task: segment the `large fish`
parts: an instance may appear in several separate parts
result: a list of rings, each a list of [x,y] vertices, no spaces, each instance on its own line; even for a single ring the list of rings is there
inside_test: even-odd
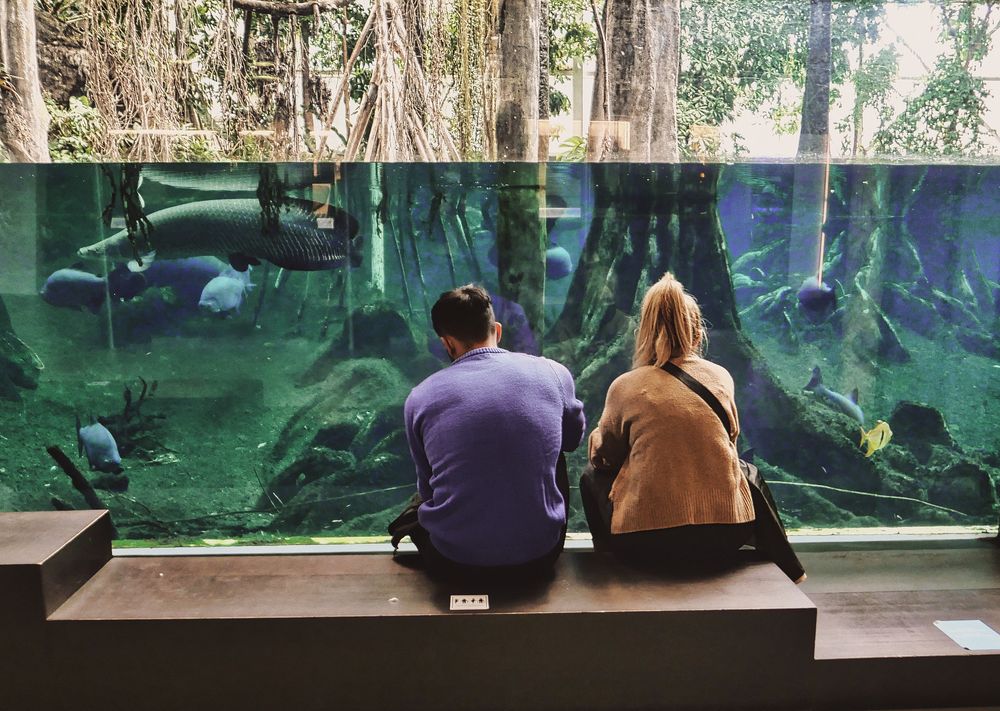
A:
[[[300,271],[327,270],[346,264],[349,256],[352,266],[360,265],[362,244],[357,221],[343,209],[329,206],[327,216],[331,219],[330,228],[319,229],[312,202],[295,200],[281,208],[279,229],[276,234],[262,234],[260,205],[256,199],[225,199],[193,202],[153,212],[148,218],[153,227],[149,237],[155,251],[142,257],[142,266],[133,261],[128,266],[134,271],[142,271],[157,257],[171,259],[209,254],[225,255],[234,269],[242,271],[265,260],[285,269]],[[134,256],[125,230],[104,240],[79,249],[80,257],[91,259],[106,255],[113,259],[130,259]]]
[[[258,188],[260,177],[260,165],[249,163],[228,163],[226,164],[157,164],[144,166],[141,173],[142,177],[163,185],[178,189],[205,192],[245,192],[254,193]],[[313,164],[309,163],[283,164],[277,167],[278,176],[289,190],[297,190],[315,183],[329,182],[329,176],[316,176]]]

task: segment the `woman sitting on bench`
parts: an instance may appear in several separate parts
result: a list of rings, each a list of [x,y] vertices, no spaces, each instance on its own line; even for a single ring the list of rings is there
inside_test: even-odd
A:
[[[580,490],[595,550],[607,550],[641,561],[687,562],[712,565],[733,559],[737,550],[754,536],[758,548],[797,583],[806,577],[772,509],[760,500],[755,513],[753,487],[739,461],[736,445],[739,429],[732,377],[726,369],[701,357],[706,333],[698,303],[669,272],[648,290],[643,300],[632,369],[617,378],[609,388],[603,415],[589,439],[589,465],[581,477]]]

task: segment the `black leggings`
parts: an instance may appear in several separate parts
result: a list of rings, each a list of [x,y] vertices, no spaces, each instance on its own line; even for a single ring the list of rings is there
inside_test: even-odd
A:
[[[711,567],[728,564],[735,560],[737,551],[754,537],[757,550],[774,562],[794,581],[801,576],[803,570],[783,533],[771,535],[770,527],[764,531],[768,517],[757,516],[756,521],[739,524],[709,524],[689,525],[633,533],[613,534],[610,529],[613,506],[609,496],[614,478],[610,475],[588,466],[580,478],[580,491],[587,520],[593,538],[595,550],[606,550],[637,562],[654,563],[658,562],[687,564]]]

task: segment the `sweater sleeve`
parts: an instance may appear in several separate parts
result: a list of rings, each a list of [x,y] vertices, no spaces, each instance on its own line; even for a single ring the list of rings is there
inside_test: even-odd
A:
[[[726,382],[726,392],[728,396],[727,408],[733,426],[733,430],[730,434],[730,438],[735,445],[740,433],[740,425],[738,412],[735,397],[735,385],[730,375]]]
[[[412,392],[404,404],[404,417],[407,439],[412,458],[415,465],[417,478],[417,491],[422,501],[429,501],[432,497],[432,490],[429,483],[431,472],[431,468],[423,444],[423,439],[416,421],[416,406]]]
[[[608,470],[616,474],[627,457],[629,445],[629,434],[624,424],[619,392],[620,388],[616,380],[609,389],[604,410],[596,428],[590,435],[588,459],[594,468]]]
[[[568,369],[558,362],[551,361],[562,388],[563,402],[562,433],[562,451],[568,452],[576,450],[582,441],[586,431],[586,421],[583,402],[576,397],[574,380]]]

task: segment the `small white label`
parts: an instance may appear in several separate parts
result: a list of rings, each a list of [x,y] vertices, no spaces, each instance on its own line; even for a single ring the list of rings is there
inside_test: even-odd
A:
[[[330,217],[317,217],[317,229],[334,229],[334,219]]]
[[[480,594],[475,595],[450,595],[450,611],[480,610],[489,610],[489,600],[488,595]]]
[[[121,230],[126,228],[126,223],[124,217],[114,217],[111,219],[110,228],[115,229]]]

